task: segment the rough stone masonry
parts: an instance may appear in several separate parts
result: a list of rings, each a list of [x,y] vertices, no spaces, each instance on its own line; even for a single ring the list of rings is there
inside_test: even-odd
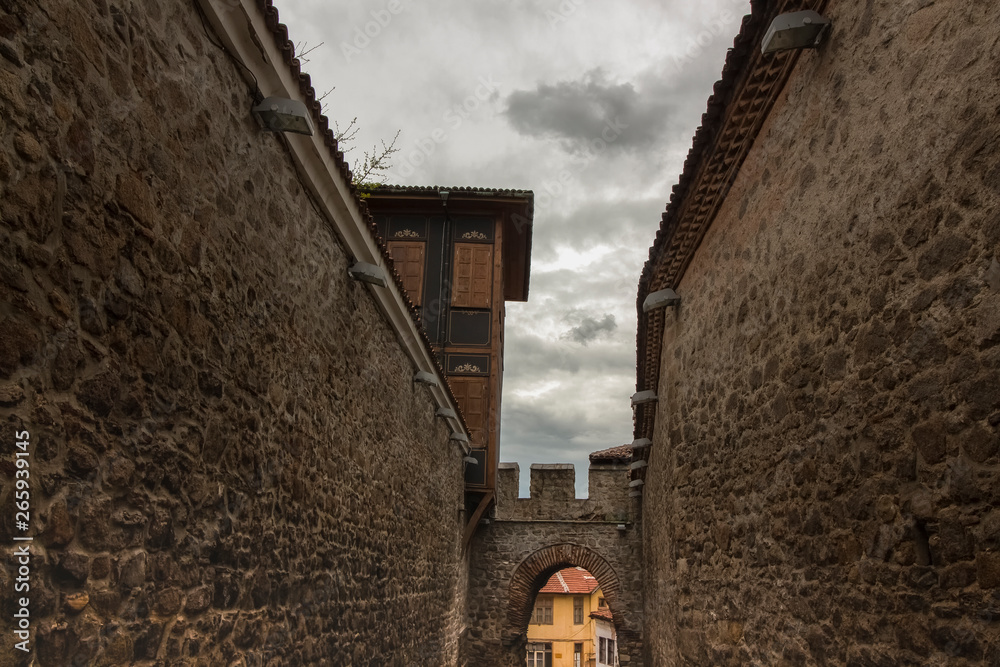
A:
[[[646,645],[654,665],[1000,665],[1000,153],[997,136],[1000,119],[1000,4],[953,1],[827,3],[834,30],[820,50],[802,54],[676,290],[683,302],[665,316],[655,426],[643,502]]]
[[[511,657],[511,617],[484,588],[501,567],[511,573],[513,597],[526,607],[533,579],[561,558],[606,564],[633,595],[620,608],[644,665],[1000,665],[1000,152],[997,139],[1000,5],[960,0],[754,1],[755,31],[778,10],[818,6],[835,22],[827,44],[794,62],[770,112],[735,141],[750,152],[724,183],[719,211],[676,285],[682,305],[664,316],[653,387],[659,395],[640,514],[622,537],[615,524],[529,523],[551,518],[529,501],[476,536],[473,593],[461,544],[462,469],[399,341],[365,287],[346,279],[347,254],[309,199],[282,141],[255,126],[238,67],[209,41],[192,3],[121,0],[0,1],[0,440],[6,448],[23,428],[31,432],[32,510],[31,613],[36,665],[452,665],[464,630],[466,649]],[[15,464],[0,462],[1,635],[14,640],[14,516]],[[588,513],[596,507],[563,496],[554,501]],[[3,649],[0,666],[27,664]]]
[[[249,112],[247,89],[232,61],[209,42],[192,2],[75,1],[3,2],[0,6],[0,416],[4,452],[22,427],[31,430],[34,540],[31,582],[32,656],[36,665],[442,665],[456,662],[467,569],[461,551],[462,463],[424,388],[409,381],[415,370],[364,285],[348,280],[346,252],[315,211],[278,136],[261,132]],[[14,561],[6,557],[12,536],[14,470],[5,453],[0,484],[0,536],[5,558],[0,573],[0,665],[22,664],[12,650]]]

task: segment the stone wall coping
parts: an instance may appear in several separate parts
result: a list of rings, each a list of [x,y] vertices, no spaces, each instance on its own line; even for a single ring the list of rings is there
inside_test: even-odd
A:
[[[338,158],[326,144],[322,131],[312,135],[284,134],[284,140],[292,156],[295,168],[334,232],[354,260],[379,266],[388,276],[398,278],[379,241],[373,232],[349,178],[342,173]],[[308,106],[311,101],[302,94],[300,80],[293,68],[278,66],[286,60],[276,40],[258,37],[272,33],[264,7],[253,0],[198,0],[198,4],[226,47],[251,73],[261,94],[299,100]],[[414,319],[411,307],[398,279],[393,279],[384,287],[370,287],[370,293],[401,341],[402,347],[417,369],[434,373],[439,378],[438,386],[427,386],[437,407],[455,410],[456,418],[446,418],[454,430],[469,435],[462,413],[418,323]],[[460,443],[465,454],[470,450],[468,444]]]
[[[547,464],[535,463],[530,466],[531,470],[575,470],[575,465],[566,463],[562,464]]]

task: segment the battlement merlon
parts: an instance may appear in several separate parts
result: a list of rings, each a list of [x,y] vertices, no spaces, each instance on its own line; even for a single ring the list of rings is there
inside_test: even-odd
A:
[[[497,491],[497,506],[513,505],[517,500],[519,495],[519,481],[520,471],[519,464],[515,462],[501,462],[498,464]]]
[[[629,515],[630,505],[628,495],[628,463],[623,461],[602,461],[590,463],[588,480],[589,498],[577,500],[575,492],[575,466],[571,464],[532,464],[530,468],[530,498],[519,498],[520,471],[518,463],[503,462],[498,465],[498,478],[496,518],[503,520],[576,520],[625,521]]]
[[[566,463],[564,464],[530,464],[530,498],[534,500],[547,501],[572,501],[576,499],[575,484],[575,465]]]

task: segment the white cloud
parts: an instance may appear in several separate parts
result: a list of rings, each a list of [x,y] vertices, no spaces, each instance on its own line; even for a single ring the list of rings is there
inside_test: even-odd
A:
[[[406,184],[531,188],[536,194],[530,302],[508,304],[500,459],[520,462],[525,492],[531,462],[575,462],[578,488],[585,495],[588,452],[631,441],[632,418],[629,398],[635,383],[635,301],[638,278],[670,193],[743,14],[750,12],[748,0],[620,0],[612,7],[597,0],[401,0],[400,10],[387,19],[388,0],[333,3],[322,0],[282,0],[277,6],[294,42],[324,45],[311,53],[304,67],[319,92],[336,88],[324,101],[325,113],[344,124],[356,116],[361,129],[353,156],[400,131],[400,159],[420,151],[437,128],[446,134],[400,181]],[[582,160],[578,141],[591,139],[614,112],[628,118],[633,131]],[[363,49],[348,60],[343,51],[372,20],[379,24]],[[576,8],[555,21],[550,13]]]

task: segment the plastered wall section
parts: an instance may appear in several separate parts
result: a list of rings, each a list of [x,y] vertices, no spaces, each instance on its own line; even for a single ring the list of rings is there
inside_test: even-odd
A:
[[[53,1],[41,4],[0,2],[0,444],[0,545],[8,553],[15,533],[13,499],[15,430],[31,432],[31,656],[12,651],[14,559],[3,558],[0,665],[320,665],[455,665],[467,580],[461,545],[462,461],[425,388],[410,381],[415,371],[364,285],[347,278],[348,257],[305,193],[280,136],[261,132],[249,113],[250,101],[234,64],[208,41],[192,2]]]
[[[997,456],[1000,419],[1000,89],[999,4],[941,0],[933,2],[830,2],[833,35],[819,51],[804,53],[678,288],[683,303],[669,318],[663,342],[655,436],[643,501],[647,664],[660,665],[1000,665],[1000,461]]]

